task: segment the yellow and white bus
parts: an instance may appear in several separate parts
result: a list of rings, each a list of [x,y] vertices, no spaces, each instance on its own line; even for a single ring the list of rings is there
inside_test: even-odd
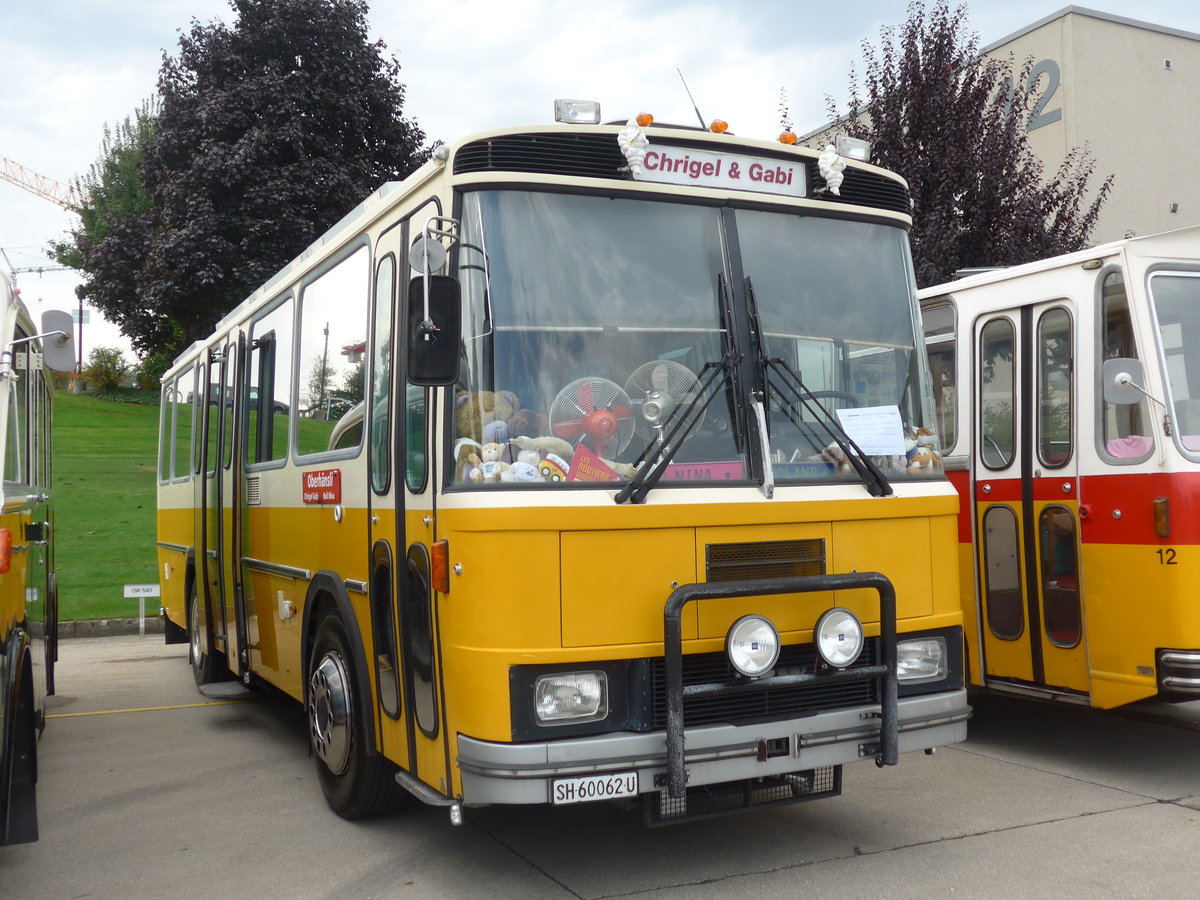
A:
[[[0,494],[0,845],[38,840],[36,796],[38,736],[45,725],[45,696],[54,693],[54,666],[57,655],[57,595],[53,539],[51,370],[71,371],[75,364],[71,314],[55,310],[44,314],[39,332],[9,277],[0,271],[0,453],[4,465]]]
[[[558,124],[487,132],[444,147],[404,182],[385,184],[181,356],[164,377],[159,494],[159,559],[169,639],[189,639],[196,679],[264,680],[305,704],[319,777],[330,806],[346,818],[382,812],[410,793],[461,820],[463,806],[639,799],[651,824],[840,793],[842,764],[865,758],[894,765],[898,754],[963,740],[967,717],[955,548],[957,496],[937,466],[927,363],[921,345],[908,241],[909,193],[898,176],[838,154],[639,120],[603,126],[592,104],[561,103]]]
[[[995,690],[1108,708],[1150,697],[1193,699],[1200,697],[1200,619],[1190,567],[1200,565],[1197,494],[1200,483],[1200,226],[1124,240],[1050,259],[983,273],[919,292],[948,473],[962,495],[959,532],[961,576],[971,683]]]

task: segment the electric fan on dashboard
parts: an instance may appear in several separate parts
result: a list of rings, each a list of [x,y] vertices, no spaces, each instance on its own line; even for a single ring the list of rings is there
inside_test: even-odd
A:
[[[627,380],[625,390],[630,397],[634,413],[635,428],[638,435],[646,439],[657,437],[661,442],[664,433],[686,410],[700,389],[700,382],[693,372],[682,364],[667,360],[653,360],[638,367]],[[696,426],[702,422],[704,413],[700,413]]]
[[[549,416],[552,433],[576,445],[582,443],[599,456],[616,456],[629,444],[634,432],[634,420],[629,397],[619,385],[605,378],[585,377],[571,382],[558,393],[551,405]]]

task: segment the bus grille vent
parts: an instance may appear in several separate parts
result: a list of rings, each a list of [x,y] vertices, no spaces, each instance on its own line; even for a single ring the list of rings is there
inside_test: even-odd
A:
[[[908,215],[912,214],[909,192],[903,184],[870,172],[847,168],[844,172],[844,180],[840,187],[840,196],[826,192],[819,195],[827,202],[850,204],[872,207]],[[816,179],[813,183],[820,186],[824,179],[817,175],[815,164],[812,169]]]
[[[726,695],[704,695],[685,697],[683,702],[684,720],[687,727],[709,724],[749,721],[772,721],[879,702],[878,678],[871,678],[858,681],[818,682],[771,689],[765,686],[747,689]],[[724,652],[683,655],[683,685],[733,682],[736,676]],[[818,660],[813,644],[784,645],[775,670],[776,674],[802,674],[816,671]],[[667,715],[667,684],[665,658],[652,659],[651,685],[652,729],[666,728]],[[878,638],[868,638],[860,657],[850,668],[854,669],[876,665],[879,657]]]
[[[627,164],[619,149],[615,136],[610,133],[588,134],[533,133],[505,135],[464,144],[455,154],[453,168],[455,174],[502,171],[575,177],[630,180]],[[838,196],[823,190],[824,179],[819,175],[815,159],[803,159],[812,196],[825,202],[866,206],[911,215],[909,192],[903,183],[877,173],[847,168]],[[795,154],[760,151],[755,154],[763,158],[796,161]],[[688,149],[689,144],[676,140],[659,140],[658,145]],[[713,149],[707,145],[696,149]]]
[[[251,476],[247,478],[246,487],[246,505],[255,506],[261,505],[260,480],[260,476]]]
[[[454,174],[478,172],[504,171],[577,177],[614,178],[627,177],[620,170],[627,165],[614,136],[610,133],[592,135],[574,134],[538,134],[506,135],[465,144],[455,155]]]
[[[723,582],[817,575],[825,574],[825,539],[806,539],[759,542],[746,542],[706,545],[706,582]]]

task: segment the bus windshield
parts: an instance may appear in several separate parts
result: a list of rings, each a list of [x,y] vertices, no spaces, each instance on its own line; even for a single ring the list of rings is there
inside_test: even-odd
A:
[[[1200,273],[1153,273],[1150,279],[1150,288],[1169,384],[1170,399],[1176,425],[1175,433],[1183,449],[1193,456],[1200,455]]]
[[[753,366],[735,377],[734,358],[782,358],[824,408],[898,407],[910,444],[916,444],[918,428],[932,421],[922,354],[914,353],[914,290],[903,229],[878,224],[803,217],[795,214],[638,199],[487,189],[465,195],[456,270],[463,292],[464,359],[455,401],[454,477],[457,483],[605,481],[624,480],[665,441],[680,418],[692,428],[672,449],[664,482],[738,482],[750,478],[745,407],[757,385]],[[772,393],[768,377],[767,419],[776,481],[848,477],[827,449],[831,440],[793,396]],[[902,448],[887,468],[905,474],[910,466]],[[746,309],[756,304],[762,349]]]

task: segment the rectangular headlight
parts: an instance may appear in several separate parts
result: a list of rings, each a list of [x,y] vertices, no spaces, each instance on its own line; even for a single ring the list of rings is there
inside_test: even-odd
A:
[[[596,721],[607,716],[607,675],[603,672],[573,672],[548,675],[537,678],[534,689],[535,714],[539,724],[548,725]]]
[[[945,638],[940,637],[909,639],[899,641],[897,645],[897,673],[899,682],[905,684],[915,684],[945,679],[947,672],[947,655]]]
[[[555,101],[555,121],[560,123],[573,124],[598,124],[600,120],[600,104],[595,101],[559,99]]]
[[[850,137],[844,134],[838,134],[835,140],[836,151],[840,156],[865,162],[869,161],[871,150],[871,143],[865,140]]]

